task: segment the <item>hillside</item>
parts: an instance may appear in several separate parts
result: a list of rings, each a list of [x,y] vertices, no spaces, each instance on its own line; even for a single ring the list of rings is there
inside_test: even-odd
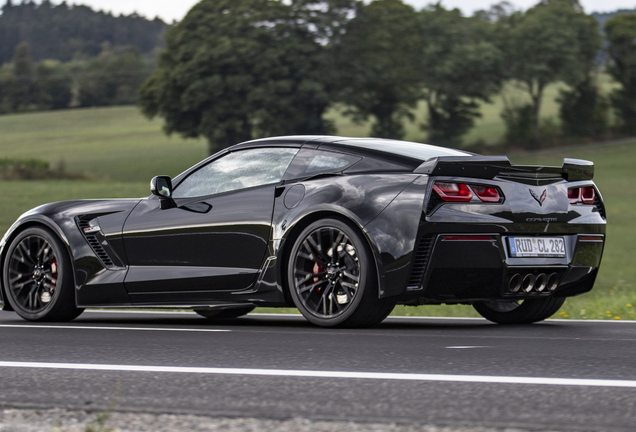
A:
[[[134,14],[127,16],[116,16],[81,5],[69,6],[65,2],[54,6],[49,0],[45,0],[38,4],[31,2],[14,3],[8,0],[1,9],[0,20],[0,65],[12,60],[17,45],[22,42],[28,42],[34,60],[53,59],[68,61],[78,56],[96,57],[102,50],[106,42],[113,47],[134,46],[144,53],[151,53],[158,47],[163,47],[163,37],[169,26],[160,19],[149,20]]]

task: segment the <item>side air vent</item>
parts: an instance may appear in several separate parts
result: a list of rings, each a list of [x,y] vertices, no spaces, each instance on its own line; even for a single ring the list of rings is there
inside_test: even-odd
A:
[[[430,215],[434,212],[438,205],[444,203],[444,202],[438,194],[433,190],[431,190],[431,194],[426,208],[426,215]]]
[[[106,267],[117,267],[102,245],[99,237],[103,237],[100,231],[90,224],[90,220],[81,219],[77,219],[77,223],[80,230],[95,253],[105,266]]]
[[[421,238],[416,251],[410,278],[408,284],[408,289],[409,291],[421,289],[422,281],[431,255],[434,239],[433,237],[425,237],[427,236]]]
[[[594,203],[595,208],[596,208],[603,219],[606,219],[606,215],[605,208],[602,202],[598,193],[596,193]]]

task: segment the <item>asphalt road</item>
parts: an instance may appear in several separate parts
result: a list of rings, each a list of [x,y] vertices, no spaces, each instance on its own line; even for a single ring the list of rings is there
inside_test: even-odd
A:
[[[222,323],[212,323],[191,313],[145,313],[88,311],[71,323],[57,324],[26,323],[11,312],[0,312],[0,407],[34,408],[105,409],[159,413],[179,413],[281,419],[300,417],[317,420],[348,420],[366,422],[396,422],[459,426],[514,427],[534,430],[585,431],[636,431],[636,323],[551,321],[525,326],[499,326],[480,319],[436,319],[390,318],[377,328],[360,330],[338,330],[313,327],[298,316],[273,316],[253,315]]]

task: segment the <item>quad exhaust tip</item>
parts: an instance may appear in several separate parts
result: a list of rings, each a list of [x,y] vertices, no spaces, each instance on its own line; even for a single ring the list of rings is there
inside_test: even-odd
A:
[[[558,286],[559,281],[559,277],[557,273],[553,273],[549,276],[548,280],[547,285],[549,291],[555,291]]]
[[[536,292],[552,292],[558,287],[559,281],[559,276],[555,271],[549,275],[542,273],[535,276],[534,274],[530,273],[524,275],[517,273],[510,277],[508,284],[508,288],[509,292],[514,293],[521,291],[528,293],[535,291]]]
[[[531,292],[534,287],[535,282],[536,278],[533,274],[528,274],[523,278],[522,287],[523,291],[526,292]]]
[[[539,292],[543,292],[545,289],[547,285],[548,280],[548,276],[544,273],[540,273],[536,278],[535,285],[535,290]]]
[[[517,273],[511,277],[508,284],[510,292],[516,293],[517,292],[521,289],[522,281],[522,277],[521,275]]]

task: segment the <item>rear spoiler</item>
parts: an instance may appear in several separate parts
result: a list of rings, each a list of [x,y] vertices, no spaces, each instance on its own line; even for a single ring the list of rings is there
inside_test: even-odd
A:
[[[517,165],[511,164],[507,156],[443,156],[429,159],[416,168],[414,173],[435,176],[446,176],[467,177],[487,179],[492,179],[496,177],[516,179],[523,179],[546,180],[560,178],[568,181],[591,180],[594,175],[594,163],[589,161],[576,159],[565,158],[561,167],[545,166]]]

